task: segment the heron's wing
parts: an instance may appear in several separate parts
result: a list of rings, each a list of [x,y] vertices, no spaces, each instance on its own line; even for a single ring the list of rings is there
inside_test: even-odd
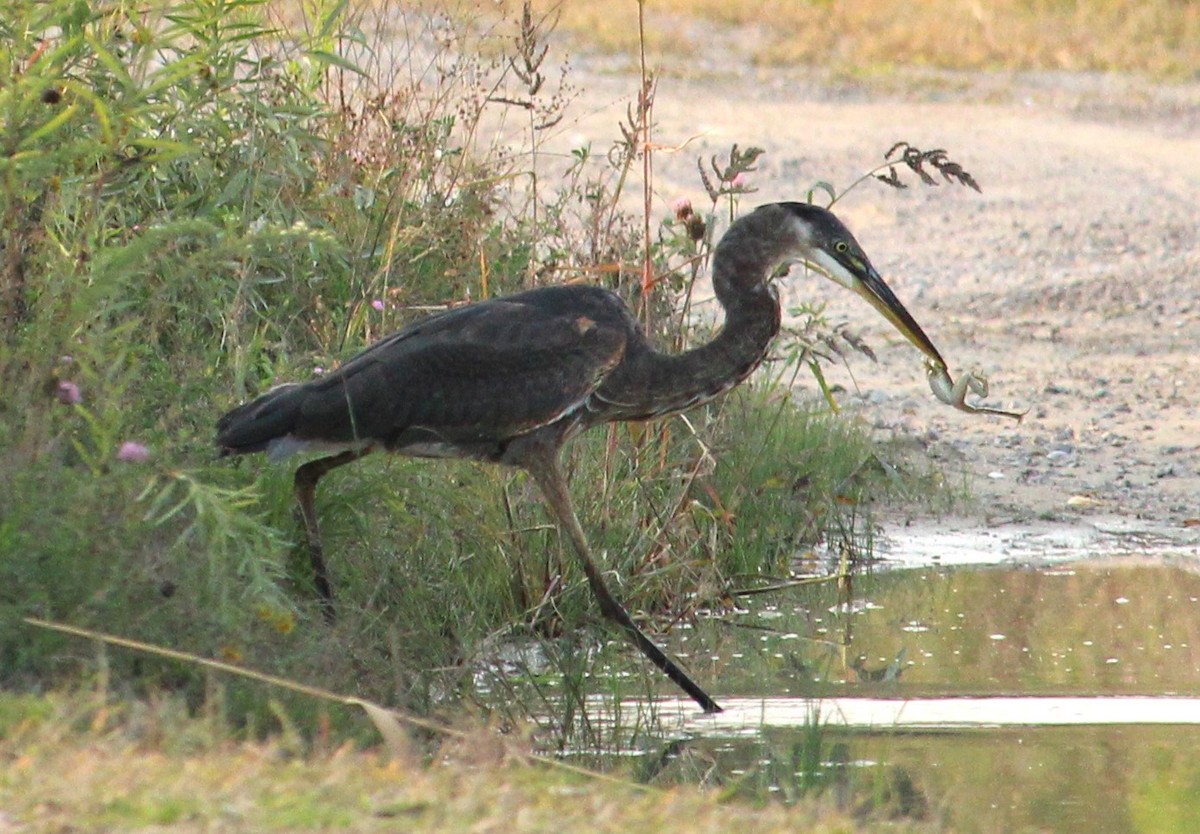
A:
[[[368,439],[399,447],[416,442],[474,443],[500,441],[548,424],[579,408],[607,373],[621,360],[629,335],[621,320],[506,299],[458,309],[417,323],[369,348],[329,377],[309,384],[292,433],[297,438],[341,441]]]

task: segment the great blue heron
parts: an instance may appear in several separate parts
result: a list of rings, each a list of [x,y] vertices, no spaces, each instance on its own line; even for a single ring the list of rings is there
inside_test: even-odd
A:
[[[314,508],[315,488],[323,475],[376,449],[414,456],[466,458],[523,468],[538,484],[551,511],[571,541],[604,616],[614,621],[649,659],[709,713],[721,708],[643,633],[609,591],[591,553],[571,501],[558,454],[565,441],[596,424],[659,418],[710,400],[740,383],[762,362],[780,326],[780,305],[770,277],[782,263],[802,262],[865,298],[930,360],[945,368],[938,351],[880,276],[848,229],[830,211],[804,203],[788,202],[762,206],[731,224],[712,254],[712,284],[726,319],[713,341],[676,355],[657,352],[624,302],[614,293],[590,285],[551,286],[459,307],[416,322],[372,346],[331,373],[314,381],[278,386],[219,420],[217,444],[225,455],[265,451],[272,460],[310,449],[334,453],[302,464],[295,473],[295,490],[306,531],[317,589],[329,613],[334,601]]]

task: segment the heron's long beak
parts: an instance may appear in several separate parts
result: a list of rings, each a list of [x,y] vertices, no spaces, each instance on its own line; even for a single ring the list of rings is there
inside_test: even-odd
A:
[[[853,289],[870,303],[902,334],[919,350],[932,361],[943,367],[947,366],[936,347],[873,266],[868,265],[866,270],[857,276],[857,280]]]

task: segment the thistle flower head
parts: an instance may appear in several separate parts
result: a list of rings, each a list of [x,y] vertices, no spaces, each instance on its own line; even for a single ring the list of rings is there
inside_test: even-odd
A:
[[[69,380],[63,380],[58,382],[55,391],[55,395],[60,403],[68,405],[74,405],[82,402],[82,395],[81,390],[77,383]]]
[[[148,447],[142,444],[132,441],[125,441],[119,448],[116,454],[117,459],[124,462],[135,463],[144,463],[150,460],[151,453]]]

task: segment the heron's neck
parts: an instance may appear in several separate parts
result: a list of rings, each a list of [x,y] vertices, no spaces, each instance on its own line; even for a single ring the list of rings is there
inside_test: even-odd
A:
[[[762,239],[748,222],[752,214],[730,228],[714,253],[712,285],[726,316],[722,328],[710,342],[676,355],[650,352],[627,363],[602,386],[600,395],[614,405],[624,419],[651,417],[681,411],[719,395],[743,381],[764,359],[770,344],[780,327],[780,304],[768,282],[771,272],[783,259],[782,248]],[[622,408],[622,403],[635,404],[631,409]]]
[[[679,398],[684,401],[683,408],[711,399],[739,384],[761,364],[780,328],[780,305],[774,288],[762,280],[739,289],[737,295],[724,296],[719,288],[716,294],[725,311],[725,321],[716,336],[709,342],[677,355],[661,357],[664,369],[678,380],[677,387]],[[714,268],[714,287],[718,286],[719,273]]]

